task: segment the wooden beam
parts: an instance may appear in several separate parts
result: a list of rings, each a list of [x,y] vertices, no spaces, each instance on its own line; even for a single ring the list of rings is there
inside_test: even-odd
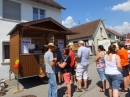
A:
[[[28,26],[28,27],[22,29],[27,30],[31,30],[31,32],[34,31],[37,33],[40,32],[45,33],[49,32],[48,33],[58,34],[62,34],[69,35],[80,34],[76,32],[71,32],[70,30],[70,32],[58,30],[49,29],[45,28],[36,27],[32,26]]]
[[[44,38],[36,37],[32,37],[24,36],[21,38],[27,38],[38,39],[44,40]]]

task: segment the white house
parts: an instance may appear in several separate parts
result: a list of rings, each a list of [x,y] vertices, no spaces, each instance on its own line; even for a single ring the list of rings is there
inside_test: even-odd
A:
[[[35,20],[42,19],[47,17],[51,17],[52,18],[60,23],[62,22],[62,18],[61,9],[66,9],[59,4],[53,0],[0,0],[0,78],[6,78],[8,75],[10,59],[9,56],[9,44],[10,40],[8,35],[7,37],[7,35],[12,29],[15,25],[22,22],[26,22]]]
[[[71,31],[80,33],[81,34],[73,35],[69,36],[69,43],[70,45],[74,43],[76,43],[80,40],[82,40],[87,43],[88,47],[89,45],[92,51],[92,54],[95,54],[97,52],[98,42],[98,41],[102,40],[103,41],[107,39],[108,39],[107,33],[102,19],[97,19],[99,20],[91,21],[91,22],[79,25],[69,29],[71,30]]]
[[[107,28],[106,29],[108,36],[108,37],[111,41],[112,42],[119,40],[124,40],[125,37],[121,34],[111,29]]]

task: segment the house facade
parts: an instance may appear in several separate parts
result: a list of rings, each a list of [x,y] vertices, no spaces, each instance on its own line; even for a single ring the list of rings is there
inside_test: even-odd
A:
[[[123,34],[124,40],[130,40],[130,33],[126,33],[128,34]]]
[[[119,41],[120,40],[124,40],[125,37],[119,33],[111,29],[107,28],[106,29],[108,36],[108,37],[111,41],[112,42]]]
[[[19,23],[31,21],[35,20],[42,19],[49,17],[53,18],[55,20],[60,23],[62,22],[61,8],[62,9],[66,9],[59,4],[53,0],[0,0],[0,49],[1,47],[0,52],[0,71],[3,70],[3,73],[0,73],[0,76],[6,73],[8,73],[9,69],[10,57],[9,53],[10,55],[9,47],[10,37],[6,35],[12,30],[12,29],[15,25]]]
[[[92,55],[97,53],[98,49],[97,46],[98,48],[98,41],[103,40],[109,39],[108,38],[104,24],[102,19],[100,19],[84,24],[71,28],[69,29],[74,32],[79,32],[80,34],[70,36],[69,39],[69,45],[74,44],[72,43],[76,43],[80,40],[83,40],[86,44],[87,47],[88,45],[91,49],[92,53]]]

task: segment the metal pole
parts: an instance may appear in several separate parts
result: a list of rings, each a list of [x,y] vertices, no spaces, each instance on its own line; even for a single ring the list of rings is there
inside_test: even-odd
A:
[[[9,69],[9,79],[11,82],[11,71]]]
[[[18,77],[16,74],[17,80],[17,90],[19,90],[19,86]]]

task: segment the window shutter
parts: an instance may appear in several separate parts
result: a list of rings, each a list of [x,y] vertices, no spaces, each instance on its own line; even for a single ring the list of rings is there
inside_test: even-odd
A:
[[[21,7],[20,3],[18,3],[6,0],[3,0],[3,18],[12,19],[17,20],[21,20]]]

